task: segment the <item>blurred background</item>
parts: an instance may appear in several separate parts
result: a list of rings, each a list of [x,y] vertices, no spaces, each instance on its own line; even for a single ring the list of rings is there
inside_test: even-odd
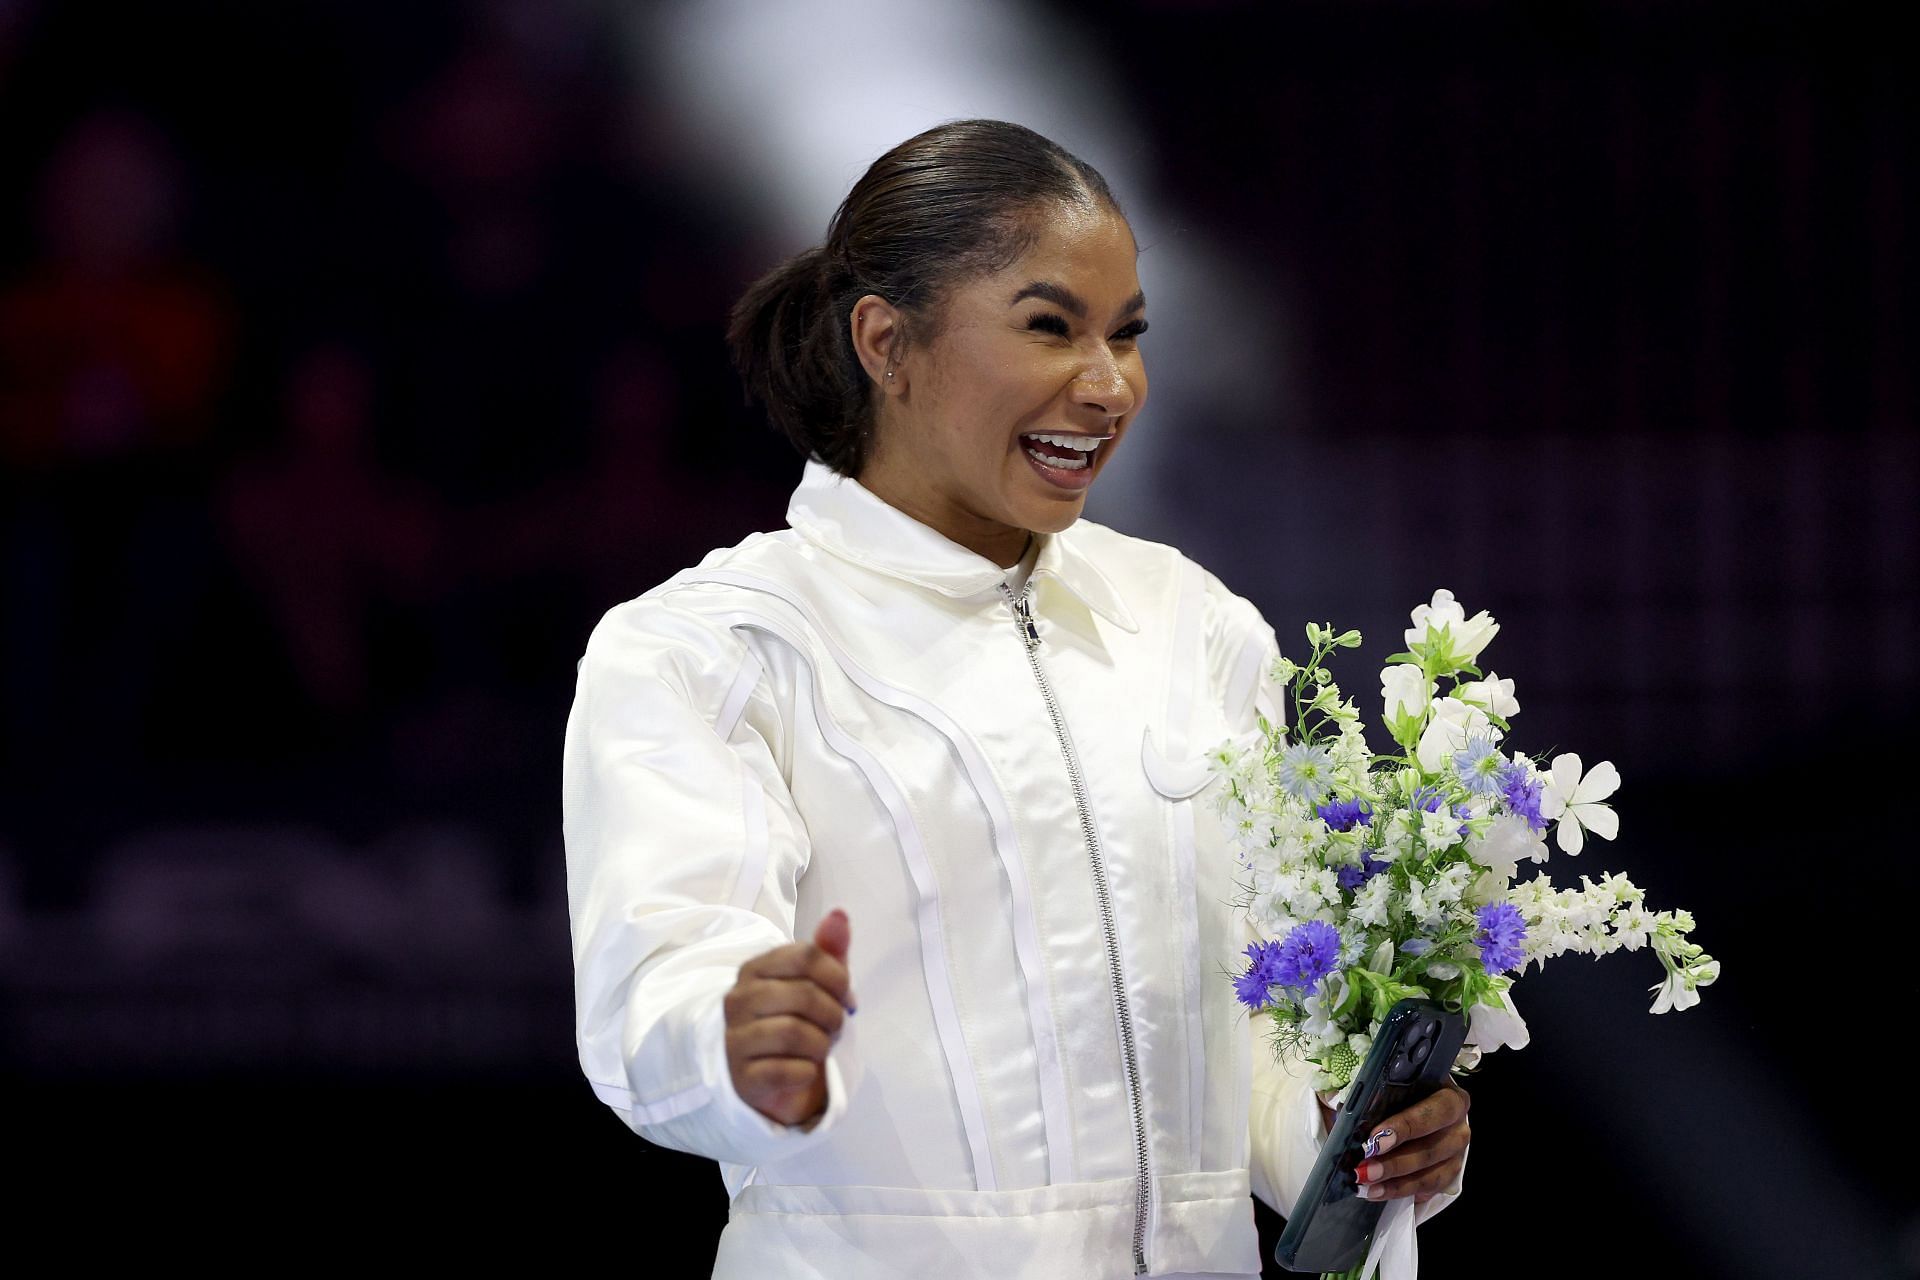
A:
[[[5,1147],[45,1225],[138,1258],[275,1260],[389,1237],[381,1256],[479,1262],[511,1242],[545,1265],[705,1276],[727,1205],[713,1165],[644,1144],[590,1094],[575,1061],[557,773],[576,660],[601,613],[748,531],[779,528],[801,460],[743,404],[720,339],[728,305],[759,272],[820,238],[841,194],[886,147],[941,120],[984,114],[1026,122],[1103,168],[1133,215],[1150,306],[1153,398],[1088,517],[1181,547],[1258,605],[1296,653],[1304,621],[1360,627],[1368,644],[1336,671],[1364,705],[1410,609],[1441,585],[1502,621],[1490,664],[1518,681],[1517,745],[1617,762],[1622,835],[1552,872],[1626,871],[1658,906],[1688,906],[1725,974],[1692,1012],[1648,1017],[1649,954],[1560,962],[1519,989],[1535,1043],[1482,1069],[1466,1198],[1420,1232],[1427,1275],[1920,1276],[1920,1223],[1899,1057],[1915,853],[1903,819],[1920,611],[1920,433],[1915,433],[1916,127],[1913,50],[1864,6],[1608,3],[1562,5],[960,0],[615,4],[572,0],[137,4],[0,0],[0,1081]]]

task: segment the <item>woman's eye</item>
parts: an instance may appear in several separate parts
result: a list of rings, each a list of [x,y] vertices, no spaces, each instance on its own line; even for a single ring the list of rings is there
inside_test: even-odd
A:
[[[1032,317],[1026,327],[1031,331],[1042,331],[1062,337],[1070,337],[1070,329],[1066,319],[1054,314],[1044,313]],[[1141,319],[1128,324],[1114,334],[1112,341],[1133,341],[1148,330],[1148,321]]]

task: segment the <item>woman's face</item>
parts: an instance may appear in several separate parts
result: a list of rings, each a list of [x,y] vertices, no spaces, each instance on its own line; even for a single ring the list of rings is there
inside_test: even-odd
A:
[[[866,488],[954,540],[1004,566],[1019,560],[1031,531],[1057,532],[1080,517],[1088,488],[1106,466],[1147,397],[1148,385],[1137,338],[1146,327],[1133,236],[1125,220],[1107,208],[1060,205],[1044,220],[1042,236],[1027,255],[1003,271],[964,283],[949,292],[945,328],[932,343],[911,349],[898,365],[899,386],[881,401],[874,452],[858,479]],[[1064,444],[1032,439],[1037,434],[1069,442]]]

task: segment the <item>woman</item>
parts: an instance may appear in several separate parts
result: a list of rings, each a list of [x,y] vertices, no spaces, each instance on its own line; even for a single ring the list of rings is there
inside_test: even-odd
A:
[[[1079,519],[1087,489],[1121,447],[1148,393],[1139,340],[1147,325],[1130,227],[1100,174],[1027,128],[978,119],[929,129],[876,160],[836,212],[826,241],[759,280],[736,307],[729,340],[748,387],[808,459],[783,532],[753,535],[610,612],[589,639],[565,747],[566,832],[582,1067],[599,1095],[650,1141],[717,1159],[733,1203],[713,1274],[728,1277],[1251,1275],[1261,1266],[1248,1192],[1286,1213],[1305,1177],[1326,1123],[1304,1076],[1271,1061],[1223,977],[1246,941],[1232,900],[1234,859],[1207,802],[1206,750],[1279,714],[1273,632],[1254,607],[1176,551]],[[1417,1198],[1422,1217],[1449,1202],[1466,1149],[1465,1094],[1449,1090],[1389,1121],[1368,1166],[1374,1196]]]

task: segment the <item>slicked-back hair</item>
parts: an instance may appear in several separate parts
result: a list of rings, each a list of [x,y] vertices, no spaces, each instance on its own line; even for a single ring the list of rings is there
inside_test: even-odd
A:
[[[874,382],[854,351],[849,330],[851,307],[865,294],[879,295],[904,314],[890,364],[910,345],[931,343],[939,334],[952,288],[1016,263],[1037,242],[1049,210],[1059,205],[1103,206],[1125,216],[1099,171],[1043,136],[1019,124],[985,118],[943,123],[902,142],[874,161],[837,207],[823,243],[795,255],[753,282],[731,309],[726,340],[750,403],[757,401],[801,454],[857,478],[872,452],[875,421]]]

